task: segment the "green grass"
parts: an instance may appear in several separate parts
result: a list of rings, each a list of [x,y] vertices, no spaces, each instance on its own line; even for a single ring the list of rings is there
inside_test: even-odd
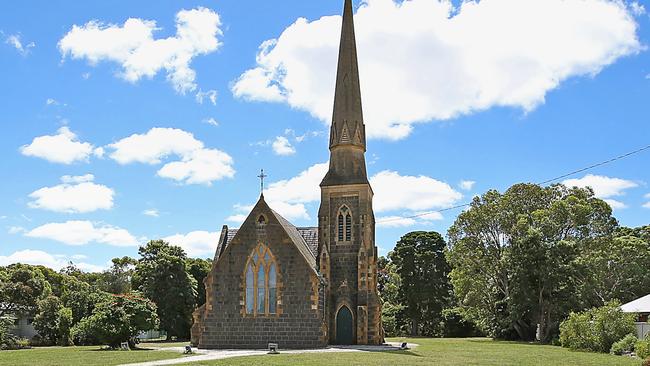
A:
[[[235,358],[186,364],[194,366],[215,366],[226,365],[241,366],[262,365],[270,366],[299,365],[303,366],[322,365],[334,366],[339,365],[396,365],[400,366],[423,365],[449,366],[453,365],[532,366],[608,366],[640,366],[642,360],[625,357],[583,352],[574,352],[559,347],[513,342],[502,342],[479,338],[472,339],[392,339],[388,341],[416,343],[420,345],[409,351],[385,352],[331,353],[320,353],[291,355],[287,354]],[[96,347],[49,347],[15,351],[0,351],[0,366],[87,366],[104,365],[108,366],[182,357],[180,353],[160,351],[140,350],[127,352],[117,351],[101,351]],[[160,343],[141,343],[140,348],[183,346],[188,342]]]
[[[256,365],[299,365],[303,366],[318,365],[396,365],[400,366],[421,365],[449,366],[454,365],[534,366],[562,366],[566,365],[585,366],[640,366],[641,360],[618,356],[581,352],[573,352],[560,347],[512,342],[503,342],[479,339],[392,339],[389,341],[404,341],[420,344],[410,351],[386,352],[307,354],[290,355],[286,354],[236,358],[196,363],[190,365],[216,366],[221,365],[245,366]]]
[[[101,350],[96,346],[92,347],[42,347],[24,350],[10,351],[0,351],[0,366],[101,366],[111,366],[123,364],[175,358],[182,357],[182,353],[174,352],[157,351],[144,349],[129,351],[117,351]]]

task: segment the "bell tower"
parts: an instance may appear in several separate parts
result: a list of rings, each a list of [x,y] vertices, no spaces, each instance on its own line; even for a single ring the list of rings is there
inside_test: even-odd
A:
[[[330,344],[381,344],[383,340],[381,320],[381,305],[377,290],[377,250],[375,246],[375,220],[372,206],[373,192],[367,177],[365,158],[366,138],[362,107],[352,4],[352,0],[345,0],[340,44],[333,113],[329,144],[330,156],[329,169],[321,184],[321,203],[319,211],[319,247],[318,266],[326,282],[325,306],[328,319],[328,333]]]

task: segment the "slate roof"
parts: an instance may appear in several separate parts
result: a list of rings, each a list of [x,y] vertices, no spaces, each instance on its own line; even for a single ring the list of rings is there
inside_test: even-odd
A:
[[[310,264],[315,265],[315,259],[318,254],[318,227],[296,227],[294,226],[280,215],[273,211],[274,214],[278,220],[282,225],[299,249],[304,248],[300,251],[309,259]],[[219,258],[224,249],[228,246],[238,231],[238,229],[234,229],[224,226],[217,247],[215,258],[215,260]]]

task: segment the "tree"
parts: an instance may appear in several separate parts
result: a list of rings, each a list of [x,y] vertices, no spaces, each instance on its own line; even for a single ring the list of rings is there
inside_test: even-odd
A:
[[[581,266],[579,255],[598,243],[608,242],[618,223],[611,215],[611,210],[605,202],[596,198],[590,189],[568,188],[561,185],[542,187],[532,184],[517,184],[503,194],[492,190],[474,199],[468,211],[461,213],[449,231],[450,244],[449,259],[452,266],[451,279],[464,314],[489,335],[498,338],[515,338],[530,340],[539,334],[542,341],[548,341],[557,331],[559,322],[573,309],[582,305],[582,282],[591,269]]]
[[[624,303],[637,299],[650,293],[650,277],[647,272],[650,267],[650,240],[646,241],[628,232],[618,232],[619,236],[610,240],[594,242],[589,249],[582,252],[580,258],[582,266],[590,269],[584,276],[583,286],[581,290],[590,306],[601,306],[614,298]]]
[[[63,293],[61,299],[64,306],[71,309],[73,317],[73,324],[77,324],[82,319],[91,315],[96,305],[106,300],[110,294],[94,288],[90,285],[74,277],[69,276],[64,280],[63,287]]]
[[[378,290],[382,305],[382,322],[384,330],[387,336],[395,336],[407,334],[406,327],[407,325],[404,318],[404,306],[399,302],[398,293],[401,286],[401,279],[395,269],[395,265],[387,258],[382,256],[378,258]]]
[[[188,258],[186,262],[188,273],[196,280],[197,286],[197,291],[196,306],[199,307],[206,303],[206,293],[204,285],[204,280],[210,272],[212,267],[212,261],[208,259],[202,259]]]
[[[11,315],[24,315],[33,314],[36,310],[38,301],[50,294],[51,291],[48,283],[40,270],[31,266],[19,264],[15,264],[4,268],[0,267],[0,317]]]
[[[132,288],[132,279],[134,268],[137,262],[135,259],[125,256],[126,257],[112,259],[113,266],[108,270],[102,273],[98,281],[98,287],[103,291],[114,294],[125,294],[131,292]]]
[[[185,339],[189,338],[189,334],[192,322],[192,313],[196,306],[197,285],[196,281],[187,271],[186,262],[187,258],[185,252],[179,247],[170,245],[162,240],[152,241],[139,249],[140,258],[136,265],[133,277],[133,285],[137,288],[149,299],[157,304],[161,329],[166,331],[169,339],[174,336]]]
[[[81,345],[106,344],[113,348],[119,348],[122,342],[128,342],[131,348],[135,347],[137,335],[144,331],[154,329],[159,325],[156,306],[153,302],[142,297],[137,293],[123,295],[113,295],[107,300],[97,305],[92,315],[84,319],[73,328],[73,333],[76,344]]]
[[[402,281],[398,291],[399,302],[404,306],[404,313],[411,321],[411,334],[415,336],[419,335],[421,330],[423,335],[430,336],[439,335],[441,331],[442,311],[450,303],[451,289],[448,278],[450,268],[446,260],[444,251],[446,244],[441,235],[435,232],[412,232],[402,237],[398,242],[393,252],[388,255],[395,266],[395,271]]]
[[[72,312],[69,308],[65,308],[58,297],[51,295],[46,298],[38,302],[38,312],[33,323],[34,327],[45,344],[65,346],[71,345]]]

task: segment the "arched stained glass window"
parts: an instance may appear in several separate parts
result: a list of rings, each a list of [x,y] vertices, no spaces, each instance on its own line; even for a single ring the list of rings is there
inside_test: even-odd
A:
[[[343,241],[344,237],[344,218],[342,214],[339,214],[338,217],[338,239],[339,241]]]
[[[269,272],[268,287],[269,287],[268,291],[269,297],[268,295],[269,303],[269,313],[273,314],[276,313],[277,297],[276,289],[277,287],[276,270],[276,266],[272,263],[270,266]]]
[[[245,301],[247,314],[264,316],[277,313],[277,266],[274,257],[268,248],[264,244],[259,244],[253,251],[249,257],[247,266],[245,279],[246,297]]]
[[[249,262],[246,273],[246,313],[253,313],[255,308],[254,298],[255,292],[254,284],[255,284],[254,280],[253,263]]]

